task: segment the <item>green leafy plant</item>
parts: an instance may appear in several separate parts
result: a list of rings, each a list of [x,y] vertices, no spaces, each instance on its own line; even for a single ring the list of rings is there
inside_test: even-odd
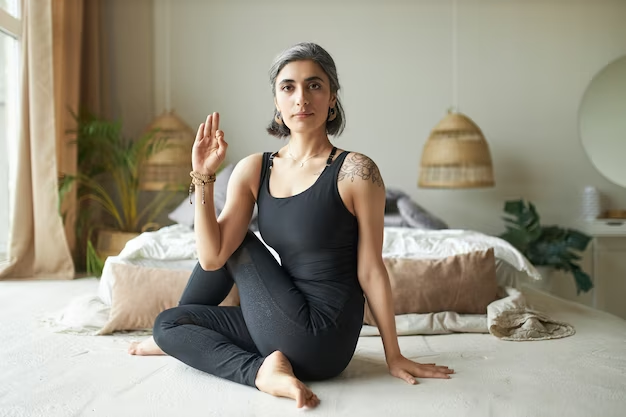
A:
[[[153,225],[155,219],[177,194],[172,191],[181,191],[186,187],[182,185],[174,185],[158,193],[142,208],[139,203],[142,166],[148,158],[155,154],[175,145],[169,143],[167,138],[156,135],[157,130],[152,130],[135,139],[125,137],[122,133],[122,124],[118,121],[110,121],[96,116],[88,112],[72,113],[76,123],[76,129],[69,131],[76,136],[73,143],[77,145],[78,174],[64,174],[59,186],[59,191],[61,199],[70,190],[73,185],[77,185],[77,205],[78,213],[76,229],[79,244],[83,245],[87,273],[100,276],[103,262],[98,258],[91,240],[91,232],[97,224],[109,224],[108,228],[121,232],[130,232],[139,233]],[[105,214],[105,219],[98,218],[97,209]]]
[[[533,264],[537,266],[545,266],[571,273],[574,277],[578,294],[589,291],[593,286],[590,276],[582,270],[578,263],[582,257],[576,252],[584,252],[592,237],[576,230],[563,228],[556,226],[542,226],[535,206],[531,203],[526,204],[524,200],[505,201],[504,211],[509,215],[503,218],[506,224],[506,232],[499,236],[510,243],[524,255]]]
[[[97,252],[92,243],[90,239],[87,240],[86,257],[86,269],[89,274],[93,274],[95,276],[101,276],[104,266],[104,261],[98,256]]]

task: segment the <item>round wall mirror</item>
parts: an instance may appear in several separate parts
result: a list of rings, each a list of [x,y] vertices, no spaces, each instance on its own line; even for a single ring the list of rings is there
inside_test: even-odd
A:
[[[598,171],[611,181],[626,188],[626,55],[614,61],[601,70],[593,79],[587,88],[582,101],[579,114],[579,120],[580,134],[583,146],[592,163]]]

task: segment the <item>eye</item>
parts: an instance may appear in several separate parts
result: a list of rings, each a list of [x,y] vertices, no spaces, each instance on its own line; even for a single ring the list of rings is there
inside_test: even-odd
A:
[[[317,83],[311,83],[309,86],[310,89],[316,90],[321,88],[321,85]]]
[[[292,90],[290,89],[294,88],[290,85],[283,85],[281,88],[281,90],[287,92]]]

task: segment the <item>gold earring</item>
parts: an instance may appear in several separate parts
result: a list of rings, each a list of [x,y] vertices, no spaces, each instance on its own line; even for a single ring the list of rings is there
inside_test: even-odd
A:
[[[277,112],[274,119],[277,124],[280,125],[284,125],[284,123],[282,119],[281,113],[279,112]]]
[[[337,112],[336,112],[334,107],[329,109],[329,114],[327,120],[329,122],[334,121],[337,116]]]

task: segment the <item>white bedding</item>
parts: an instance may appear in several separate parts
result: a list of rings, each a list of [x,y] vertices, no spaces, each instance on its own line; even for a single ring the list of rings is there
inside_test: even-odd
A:
[[[577,329],[574,336],[551,341],[506,342],[487,334],[457,334],[433,336],[404,336],[399,339],[404,354],[416,360],[441,363],[452,367],[457,371],[451,380],[421,380],[421,385],[411,386],[387,374],[380,339],[376,337],[361,337],[354,358],[347,370],[334,380],[309,384],[322,400],[320,407],[307,414],[314,416],[484,416],[624,416],[626,408],[626,320],[525,288],[527,298],[534,307],[556,319],[571,323]],[[79,336],[54,333],[38,320],[61,309],[77,296],[95,293],[98,283],[94,278],[71,281],[46,281],[0,282],[0,416],[66,417],[71,416],[277,416],[300,415],[290,400],[274,398],[250,388],[219,379],[192,369],[169,357],[136,357],[125,354],[131,336]]]
[[[535,268],[512,246],[502,239],[474,231],[456,229],[430,230],[396,227],[384,227],[383,257],[438,258],[490,248],[494,248],[494,256],[507,262],[518,270],[526,272],[530,277],[537,279],[541,278]],[[118,257],[127,260],[135,259],[172,260],[197,259],[194,231],[188,226],[177,224],[152,232],[146,232],[129,241]],[[268,247],[275,257],[279,257],[270,246]],[[262,240],[260,232],[254,233]]]
[[[468,230],[425,230],[395,227],[386,227],[384,231],[383,250],[383,257],[428,258],[439,258],[469,252],[494,248],[494,254],[498,262],[496,269],[500,286],[517,286],[517,282],[520,278],[541,279],[540,275],[531,263],[507,242],[499,238]],[[101,285],[97,293],[105,304],[111,305],[111,289],[115,278],[111,272],[110,263],[138,265],[163,269],[193,269],[197,257],[194,232],[189,226],[177,224],[152,232],[146,232],[129,241],[118,256],[108,258],[103,271]],[[270,253],[280,262],[279,255],[269,246]],[[262,242],[260,233],[254,232]]]

